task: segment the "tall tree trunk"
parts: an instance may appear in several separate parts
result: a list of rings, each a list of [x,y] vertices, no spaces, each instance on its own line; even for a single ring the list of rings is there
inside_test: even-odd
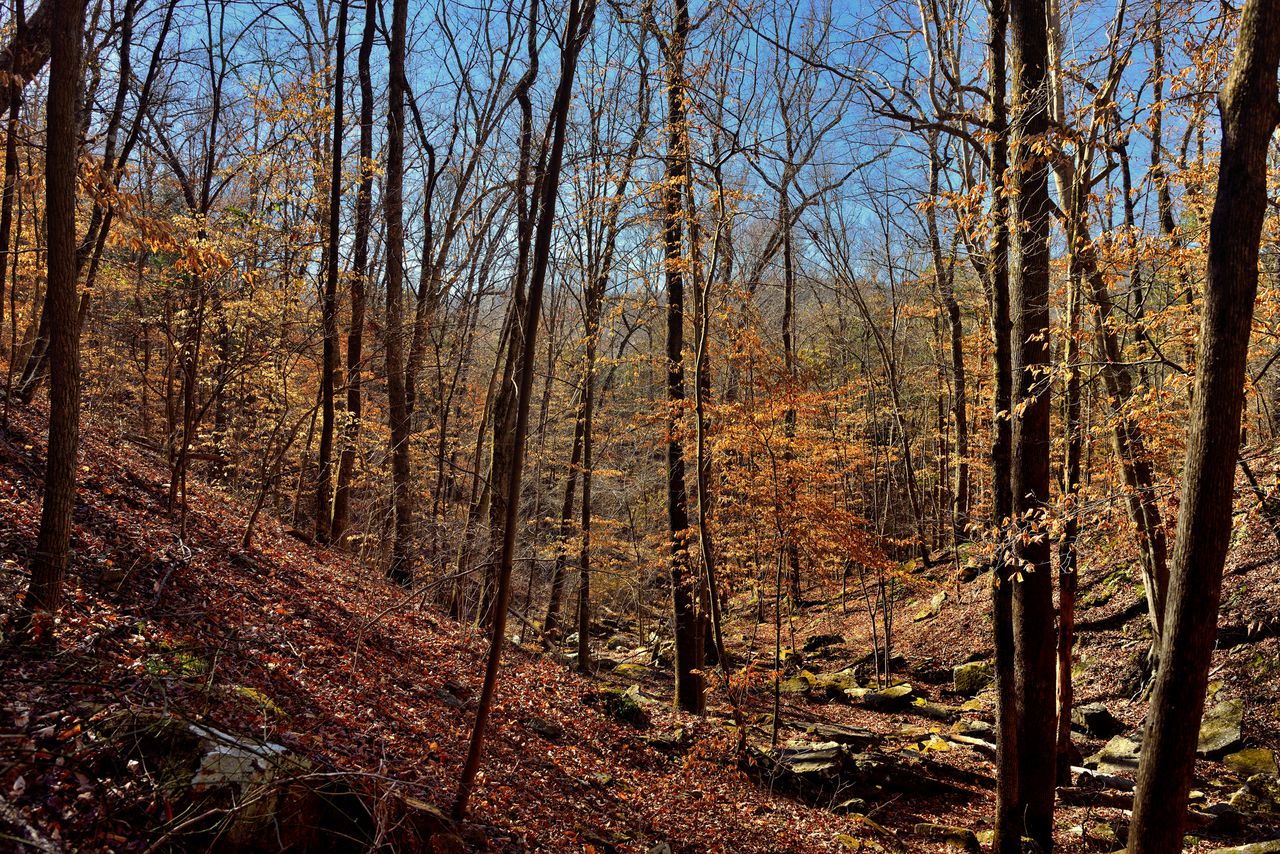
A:
[[[79,432],[79,344],[76,291],[75,224],[79,144],[77,104],[80,79],[83,5],[79,0],[54,0],[47,113],[45,182],[48,265],[45,311],[49,319],[49,345],[51,373],[49,435],[41,518],[29,589],[23,607],[19,632],[37,643],[52,643],[52,621],[62,604],[64,579],[69,555]]]
[[[969,508],[971,488],[970,479],[966,372],[964,360],[964,332],[960,307],[954,293],[953,269],[943,254],[937,220],[936,205],[931,202],[926,215],[930,244],[933,257],[935,282],[945,313],[948,331],[952,387],[951,407],[955,433],[955,479],[952,496],[952,537],[957,544],[968,539],[966,529],[969,519]],[[939,192],[940,157],[938,150],[938,133],[930,134],[930,157],[929,192],[931,200],[937,199]]]
[[[4,164],[4,184],[0,194],[0,326],[3,326],[6,281],[11,253],[13,214],[18,174],[17,134],[21,109],[21,89],[16,82],[10,82],[7,108],[8,116],[6,127],[6,138]],[[16,282],[10,282],[9,287],[16,287]],[[4,351],[4,346],[0,343],[0,352]]]
[[[585,9],[575,0],[571,0],[567,14],[561,57],[561,72],[552,107],[550,144],[538,186],[539,193],[538,216],[533,249],[527,308],[519,340],[523,355],[520,364],[513,473],[509,484],[503,542],[501,550],[489,654],[469,747],[453,808],[455,819],[465,817],[482,755],[486,728],[495,692],[505,632],[516,543],[516,523],[536,353],[536,339],[551,250],[551,242],[574,77],[579,53],[590,31],[595,11],[594,0],[586,0]],[[531,1],[530,29],[536,28],[536,0]]]
[[[332,146],[330,172],[327,255],[325,265],[325,280],[321,299],[323,344],[321,374],[321,428],[316,493],[316,540],[321,543],[328,543],[332,535],[333,472],[332,467],[336,422],[336,389],[340,382],[340,353],[338,323],[338,289],[340,254],[344,112],[344,91],[347,20],[349,0],[340,0],[338,10],[338,25],[334,65]]]
[[[697,583],[689,558],[687,536],[689,527],[688,502],[683,444],[679,434],[684,402],[684,271],[686,264],[683,223],[683,201],[688,174],[689,143],[684,66],[685,48],[690,25],[687,0],[673,0],[673,28],[666,40],[667,140],[666,179],[662,189],[664,263],[666,284],[666,342],[668,417],[668,435],[666,443],[668,532],[670,539],[670,574],[675,642],[675,702],[679,708],[698,715],[704,712],[703,641],[697,607]]]
[[[1280,65],[1280,0],[1248,0],[1242,11],[1235,54],[1220,99],[1222,138],[1217,193],[1210,222],[1205,294],[1194,392],[1161,661],[1148,714],[1128,846],[1133,854],[1170,854],[1181,849],[1186,802],[1192,780],[1197,737],[1215,638],[1223,568],[1229,541],[1249,339],[1258,281],[1260,235],[1267,204],[1267,155],[1280,112],[1277,102],[1277,70]]]
[[[1004,529],[1012,516],[1011,469],[1012,432],[1011,427],[1012,389],[1008,251],[1009,247],[1008,158],[1008,130],[1006,100],[1006,65],[1008,13],[1007,0],[990,0],[989,44],[991,141],[990,145],[991,227],[990,255],[987,266],[992,307],[993,363],[993,425],[991,441],[992,486],[995,523],[1000,531],[992,574],[993,640],[997,697],[997,782],[993,854],[1021,854],[1022,827],[1019,806],[1019,765],[1012,606],[1012,564],[1007,543],[1010,538]]]
[[[1080,366],[1078,336],[1080,323],[1081,275],[1073,253],[1070,248],[1067,328],[1063,359],[1065,376],[1064,426],[1066,453],[1063,470],[1062,490],[1066,519],[1058,550],[1059,621],[1057,667],[1057,741],[1055,775],[1058,785],[1070,785],[1072,764],[1071,717],[1074,696],[1072,676],[1075,606],[1078,577],[1077,542],[1079,530],[1079,507],[1082,446]],[[1075,208],[1077,199],[1073,197],[1069,222],[1078,212]],[[1068,225],[1068,247],[1074,238],[1073,229]]]
[[[1010,265],[1010,300],[1012,327],[1013,428],[1011,482],[1014,520],[1022,530],[1017,531],[1015,557],[1019,579],[1013,586],[1014,653],[1019,773],[1019,809],[1025,833],[1047,853],[1053,846],[1054,766],[1046,758],[1055,755],[1055,633],[1050,548],[1047,536],[1022,537],[1025,532],[1038,533],[1050,498],[1050,390],[1044,378],[1049,362],[1049,286],[1051,209],[1048,159],[1036,151],[1046,140],[1049,127],[1048,41],[1045,0],[1013,0],[1010,6],[1010,56],[1013,72],[1011,92],[1015,119],[1011,168],[1015,218]]]
[[[573,529],[574,501],[579,469],[581,465],[583,444],[584,416],[584,403],[580,400],[576,411],[568,472],[561,509],[558,547],[551,578],[548,605],[543,625],[544,640],[550,646],[559,635],[559,621],[562,602],[565,574],[569,560],[568,551]]]
[[[340,541],[350,524],[351,481],[353,476],[362,409],[362,352],[369,258],[368,248],[372,222],[373,150],[373,110],[374,102],[370,64],[376,29],[376,13],[378,5],[374,0],[367,0],[363,34],[358,56],[358,73],[361,97],[359,146],[360,180],[356,198],[355,227],[350,294],[350,325],[347,336],[346,393],[346,422],[335,490],[330,536],[333,541]]]
[[[386,228],[386,330],[385,357],[390,429],[394,529],[391,558],[385,575],[398,584],[409,584],[412,580],[413,497],[411,492],[410,443],[410,416],[405,389],[403,300],[404,276],[404,233],[403,210],[405,83],[405,46],[407,23],[407,0],[393,0],[392,28],[389,49],[389,91],[387,157],[384,197]]]

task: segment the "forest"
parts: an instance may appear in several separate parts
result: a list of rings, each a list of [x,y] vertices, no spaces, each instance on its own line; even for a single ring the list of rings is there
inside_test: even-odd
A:
[[[905,852],[1280,852],[1280,153],[1280,0],[0,0],[0,852]]]

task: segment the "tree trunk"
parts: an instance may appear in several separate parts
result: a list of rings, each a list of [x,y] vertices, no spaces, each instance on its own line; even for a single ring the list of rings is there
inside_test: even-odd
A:
[[[333,87],[333,117],[325,278],[321,300],[323,341],[321,375],[321,429],[316,490],[316,540],[321,543],[329,542],[332,535],[333,472],[332,466],[336,424],[336,389],[340,382],[340,353],[338,323],[338,286],[340,257],[344,108],[344,71],[349,0],[339,0]]]
[[[404,171],[405,47],[407,23],[407,0],[393,0],[392,28],[389,49],[389,92],[387,158],[384,198],[386,229],[386,332],[385,357],[389,415],[394,528],[391,558],[386,573],[387,578],[399,584],[408,585],[413,577],[411,546],[413,530],[413,498],[411,490],[410,435],[410,416],[405,389],[403,299],[404,257],[403,186]]]
[[[688,174],[689,142],[685,97],[684,54],[690,24],[687,0],[673,0],[674,25],[666,44],[667,133],[666,180],[662,188],[664,261],[666,282],[668,435],[666,443],[668,532],[670,539],[670,574],[675,642],[675,699],[677,707],[697,715],[704,712],[703,641],[697,610],[697,579],[692,572],[687,543],[689,523],[684,454],[680,431],[685,397],[683,343],[685,249],[683,231],[683,201]]]
[[[64,579],[69,557],[79,431],[79,344],[76,291],[75,224],[79,145],[77,103],[80,80],[83,5],[79,0],[53,0],[49,91],[47,103],[47,137],[45,178],[48,267],[45,309],[47,315],[51,374],[49,432],[42,512],[30,584],[20,621],[20,633],[37,644],[52,643],[52,621],[62,604]]]
[[[571,536],[574,511],[574,496],[577,486],[577,479],[582,457],[584,421],[584,408],[580,400],[574,423],[574,430],[567,478],[560,516],[559,542],[551,579],[547,610],[543,624],[544,641],[550,646],[559,635],[559,620],[562,603],[565,573],[568,563],[568,550]]]
[[[453,810],[454,818],[464,818],[482,754],[486,727],[496,688],[505,630],[516,541],[516,521],[533,380],[536,340],[551,248],[551,241],[575,70],[582,45],[589,34],[595,11],[593,0],[582,9],[577,0],[571,0],[567,15],[561,58],[561,72],[552,107],[552,137],[538,186],[540,195],[527,306],[520,343],[524,355],[520,362],[513,468],[507,499],[504,538],[500,555],[496,599],[492,623],[490,648],[474,726]],[[531,3],[530,29],[536,29],[536,0]]]
[[[1161,659],[1148,715],[1128,847],[1135,854],[1168,854],[1181,849],[1186,800],[1191,785],[1197,738],[1215,637],[1223,567],[1229,543],[1248,347],[1258,280],[1260,234],[1267,203],[1267,155],[1280,111],[1277,101],[1277,69],[1280,64],[1280,0],[1250,0],[1243,7],[1235,55],[1220,98],[1222,138],[1217,194],[1210,222],[1205,294],[1194,394]]]
[[[1006,38],[1008,22],[1007,0],[991,0],[990,11],[988,60],[990,64],[990,118],[992,129],[990,148],[991,220],[992,233],[987,268],[992,306],[993,365],[993,425],[991,443],[993,514],[1000,531],[992,574],[993,639],[997,701],[997,784],[994,826],[993,854],[1021,854],[1021,818],[1019,812],[1019,766],[1012,610],[1012,573],[1004,529],[1012,515],[1011,471],[1011,428],[1012,390],[1008,252],[1009,241],[1008,166],[1008,135],[1006,97]]]
[[[351,487],[362,408],[362,350],[369,260],[368,251],[372,221],[373,149],[372,137],[374,100],[370,65],[376,29],[376,11],[379,4],[368,0],[361,44],[358,56],[358,71],[361,96],[359,149],[360,163],[360,179],[356,201],[356,215],[350,291],[350,326],[348,331],[346,375],[347,385],[347,417],[334,497],[333,514],[329,533],[332,541],[340,542],[349,526]]]
[[[1047,853],[1053,846],[1054,766],[1045,759],[1055,754],[1055,637],[1050,545],[1040,526],[1050,499],[1050,390],[1045,378],[1049,361],[1049,285],[1051,209],[1048,160],[1033,149],[1046,140],[1049,127],[1048,41],[1045,0],[1013,0],[1010,7],[1010,58],[1013,69],[1012,93],[1015,121],[1013,142],[1012,191],[1016,224],[1010,256],[1010,300],[1012,328],[1013,427],[1011,485],[1015,531],[1015,558],[1020,579],[1013,586],[1014,653],[1019,772],[1019,809],[1025,833]]]

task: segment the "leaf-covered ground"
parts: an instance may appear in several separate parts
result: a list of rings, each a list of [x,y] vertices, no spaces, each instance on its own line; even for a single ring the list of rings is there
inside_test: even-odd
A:
[[[67,846],[80,851],[145,851],[157,843],[181,849],[184,814],[169,801],[153,770],[129,761],[102,725],[123,715],[174,715],[248,737],[283,744],[324,770],[357,778],[372,796],[407,795],[448,808],[461,767],[487,641],[478,631],[459,625],[343,552],[310,547],[264,516],[250,550],[239,548],[247,509],[229,494],[193,484],[186,537],[164,508],[166,473],[156,460],[87,422],[67,602],[52,658],[0,650],[0,850]],[[713,695],[711,718],[693,719],[670,711],[666,673],[586,678],[532,649],[513,647],[506,657],[482,776],[464,838],[472,848],[499,851],[671,851],[776,852],[943,849],[911,833],[918,821],[989,828],[991,757],[946,739],[949,725],[925,718],[911,707],[886,712],[796,694],[784,701],[782,738],[798,738],[811,722],[852,724],[886,735],[885,753],[957,781],[958,792],[927,797],[893,795],[867,806],[865,819],[787,797],[738,766],[722,694]],[[1264,636],[1277,585],[1269,534],[1243,538],[1227,581],[1223,624],[1242,627],[1247,641],[1218,654],[1213,675],[1220,695],[1246,698],[1248,742],[1277,746],[1277,638]],[[1117,678],[1145,646],[1142,615],[1107,621],[1135,598],[1134,584],[1094,569],[1086,585],[1085,631],[1079,649],[1079,698],[1104,700],[1130,726],[1143,715]],[[18,412],[0,439],[0,612],[12,612],[35,540],[43,455],[41,417]],[[985,594],[979,582],[952,587],[938,616],[902,627],[895,645],[906,658],[902,674],[923,698],[959,705],[949,691],[951,665],[986,651]],[[839,671],[870,650],[870,631],[858,602],[830,602],[807,609],[788,631],[788,646],[822,632],[842,634],[844,642],[804,663],[809,670]],[[1059,838],[1067,850],[1114,850],[1115,844],[1098,827],[1124,817],[1117,807],[1062,807]],[[639,684],[650,726],[637,729],[606,714],[600,689]],[[750,697],[751,742],[768,746],[768,679]],[[1240,785],[1220,764],[1206,762],[1201,773],[1210,794]],[[982,695],[964,713],[990,720],[990,695]],[[1261,838],[1277,829],[1256,824],[1233,838]],[[734,623],[732,638],[773,628]]]

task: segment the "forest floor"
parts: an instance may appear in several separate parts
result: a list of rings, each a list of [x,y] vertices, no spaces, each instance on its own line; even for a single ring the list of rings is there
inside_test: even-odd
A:
[[[161,460],[86,424],[67,601],[52,658],[0,646],[0,850],[87,851],[236,850],[232,811],[179,793],[208,758],[166,765],[173,743],[155,735],[179,720],[188,732],[219,732],[237,747],[258,743],[298,758],[299,777],[343,782],[380,843],[410,851],[402,825],[430,819],[434,850],[703,852],[932,851],[973,842],[921,824],[956,826],[979,832],[990,827],[994,768],[982,722],[993,720],[990,689],[971,699],[952,692],[952,666],[989,655],[985,581],[948,582],[900,609],[896,675],[913,686],[910,696],[894,699],[853,685],[824,690],[824,676],[866,661],[871,628],[857,601],[813,603],[787,622],[785,645],[800,650],[813,636],[839,635],[792,668],[779,719],[781,741],[825,741],[830,732],[807,733],[812,725],[842,726],[873,761],[859,770],[880,775],[871,787],[770,773],[772,679],[755,679],[746,702],[755,766],[740,764],[718,671],[709,671],[712,716],[695,718],[670,711],[670,673],[647,657],[634,626],[620,624],[599,645],[605,666],[588,678],[531,646],[508,646],[479,785],[468,822],[454,829],[426,805],[448,810],[466,751],[487,640],[479,631],[458,624],[344,553],[309,546],[264,515],[249,550],[240,549],[247,508],[218,488],[193,482],[186,535],[164,510],[167,476]],[[1246,525],[1228,568],[1221,623],[1227,629],[1213,665],[1214,700],[1243,699],[1245,745],[1280,748],[1280,632],[1273,604],[1280,599],[1280,560],[1270,534]],[[1076,679],[1078,702],[1102,701],[1131,735],[1144,713],[1129,673],[1145,650],[1148,634],[1136,584],[1122,572],[1098,566],[1084,570]],[[23,586],[38,521],[44,439],[39,414],[16,413],[0,440],[0,612],[10,613]],[[1058,814],[1060,847],[1069,851],[1114,851],[1124,822],[1122,785],[1107,789],[1073,788]],[[1280,836],[1280,822],[1256,816],[1206,825],[1200,814],[1197,851]],[[1205,804],[1220,804],[1243,784],[1240,771],[1205,759],[1197,770]],[[744,655],[744,637],[758,632],[771,656],[773,627],[739,619],[728,627],[731,654]],[[947,594],[934,616],[911,621],[937,591]],[[1076,734],[1085,756],[1104,741]],[[333,840],[312,850],[341,850]]]

